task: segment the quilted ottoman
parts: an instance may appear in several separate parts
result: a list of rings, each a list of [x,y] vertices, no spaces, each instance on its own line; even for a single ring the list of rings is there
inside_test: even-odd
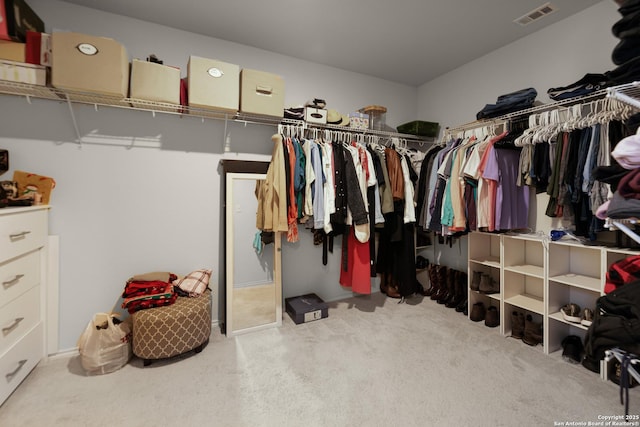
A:
[[[132,314],[133,324],[133,338],[132,343],[133,353],[144,361],[144,366],[149,365],[153,360],[172,357],[195,349],[196,354],[200,352],[209,339],[211,331],[211,291],[207,289],[200,297],[178,297],[173,305],[140,310]]]

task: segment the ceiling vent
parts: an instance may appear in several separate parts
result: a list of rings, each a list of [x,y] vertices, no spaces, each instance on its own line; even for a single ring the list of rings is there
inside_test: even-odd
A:
[[[557,11],[557,7],[550,3],[546,3],[518,18],[512,21],[522,26],[525,26],[531,23],[540,19],[545,16]]]

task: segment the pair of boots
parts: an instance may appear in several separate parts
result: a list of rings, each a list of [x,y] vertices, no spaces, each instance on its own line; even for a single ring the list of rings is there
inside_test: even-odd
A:
[[[516,311],[513,311],[511,315],[512,323],[512,330],[511,337],[520,339],[527,344],[531,346],[536,346],[542,343],[543,337],[542,323],[534,322],[531,314],[524,315],[524,313]]]
[[[467,295],[466,290],[467,274],[463,272],[454,269],[450,269],[445,266],[432,265],[428,266],[428,270],[431,286],[429,289],[424,292],[424,295],[437,302],[444,305],[449,308],[457,308],[465,300]]]
[[[430,264],[427,268],[430,283],[430,287],[423,292],[423,296],[429,296],[431,300],[438,300],[442,298],[444,293],[446,290],[447,272],[448,270],[446,266],[443,266],[434,264]]]
[[[382,273],[380,283],[380,291],[389,297],[398,299],[401,298],[401,294],[398,291],[398,287],[394,282],[391,274]]]
[[[499,314],[497,307],[493,306],[486,308],[483,302],[476,302],[473,306],[470,316],[470,320],[476,322],[485,321],[485,326],[493,328],[498,327],[500,323]]]
[[[499,283],[488,274],[484,273],[480,271],[473,271],[472,281],[470,285],[470,289],[484,294],[491,294],[500,293],[500,287]]]

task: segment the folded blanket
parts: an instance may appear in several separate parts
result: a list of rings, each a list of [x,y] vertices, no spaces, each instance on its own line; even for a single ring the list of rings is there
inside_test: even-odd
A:
[[[176,275],[170,272],[150,272],[131,277],[127,282],[136,281],[161,281],[170,283],[174,281],[177,277]]]
[[[609,218],[616,219],[636,218],[640,218],[640,200],[636,199],[626,199],[621,196],[619,192],[616,191],[613,195],[607,210],[607,214]]]
[[[636,199],[640,200],[640,168],[636,168],[624,176],[620,181],[617,190],[622,197],[626,199]]]

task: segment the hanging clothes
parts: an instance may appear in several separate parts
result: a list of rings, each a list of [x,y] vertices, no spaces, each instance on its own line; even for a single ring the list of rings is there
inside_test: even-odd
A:
[[[258,200],[258,207],[256,217],[256,228],[265,231],[284,232],[288,231],[288,224],[286,198],[287,190],[285,168],[285,161],[282,136],[277,133],[271,137],[274,144],[272,152],[272,158],[264,181],[257,181],[255,194]]]

